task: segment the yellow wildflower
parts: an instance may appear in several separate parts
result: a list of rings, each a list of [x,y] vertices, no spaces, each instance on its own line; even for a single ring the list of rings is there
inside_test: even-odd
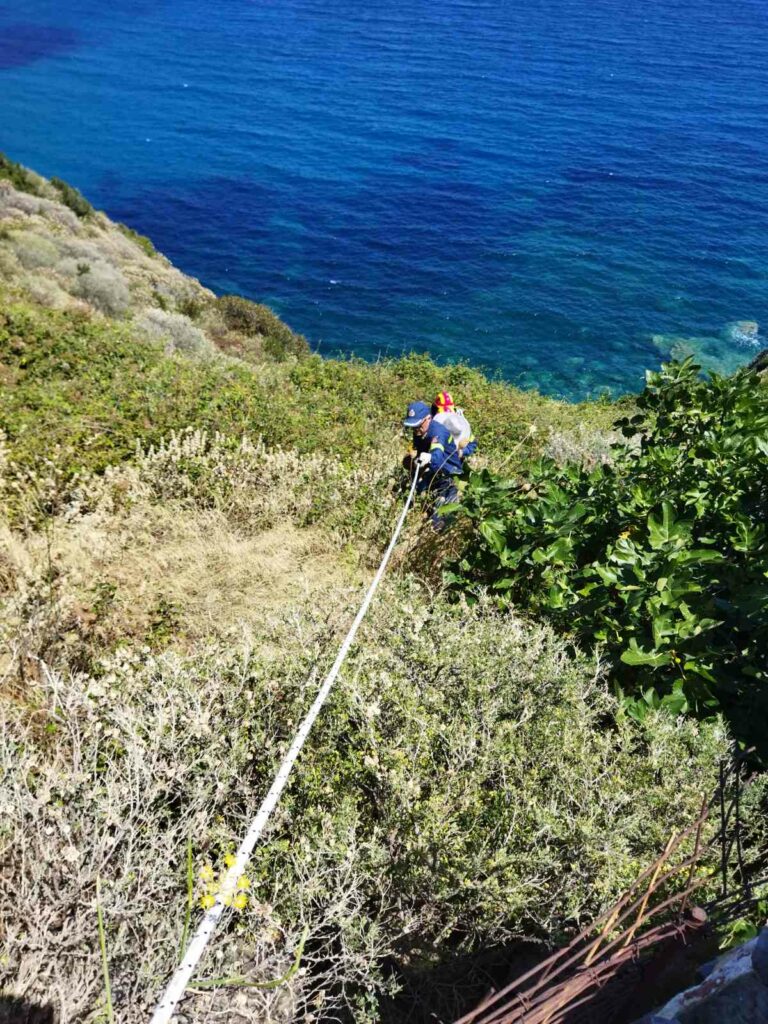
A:
[[[227,868],[233,867],[236,862],[236,855],[229,853],[224,856],[224,862]]]
[[[237,888],[240,890],[246,890],[250,888],[251,883],[249,878],[244,874],[238,878],[237,883]]]
[[[207,910],[211,908],[214,904],[215,900],[214,896],[209,893],[205,893],[200,900],[200,905],[202,909]]]
[[[214,871],[212,866],[208,863],[205,863],[199,872],[199,880],[204,884],[208,884],[214,880]]]
[[[247,893],[241,892],[234,897],[233,901],[233,905],[236,910],[241,911],[245,909],[247,905],[248,900]]]

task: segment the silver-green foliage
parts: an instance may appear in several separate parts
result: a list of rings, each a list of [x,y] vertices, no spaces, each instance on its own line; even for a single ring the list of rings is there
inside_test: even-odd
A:
[[[471,610],[448,604],[406,580],[386,586],[296,768],[295,777],[251,866],[253,897],[249,909],[221,931],[215,973],[267,980],[286,972],[305,923],[311,927],[305,967],[284,990],[251,993],[249,1011],[264,1020],[293,1020],[311,1006],[360,1005],[361,993],[382,991],[382,958],[431,959],[446,940],[466,948],[520,936],[555,940],[609,903],[658,852],[671,832],[692,820],[728,745],[723,729],[652,712],[642,724],[614,717],[617,708],[593,662],[572,656],[550,630],[496,614],[482,602]],[[267,620],[258,638],[244,636],[240,644],[201,646],[184,655],[136,649],[107,656],[93,675],[46,667],[35,691],[36,715],[20,705],[5,704],[0,754],[4,785],[0,842],[7,871],[1,884],[10,941],[0,980],[31,996],[49,993],[56,976],[68,978],[62,1011],[70,1022],[85,1021],[102,998],[95,920],[95,881],[101,877],[116,1015],[125,1024],[143,1019],[160,980],[173,966],[185,915],[185,844],[191,834],[197,859],[218,862],[240,837],[333,656],[341,623],[329,623],[324,608],[309,606],[291,618]],[[189,1004],[189,1020],[211,1019],[211,995]],[[232,993],[214,997],[223,1012]]]
[[[294,450],[267,446],[261,438],[224,436],[190,428],[176,433],[136,455],[140,482],[148,487],[153,498],[161,502],[182,501],[201,507],[214,507],[222,511],[235,526],[250,533],[289,521],[300,527],[321,524],[339,540],[386,537],[397,502],[390,475],[398,448],[388,439],[359,466],[351,470],[340,457],[323,453],[301,454]]]
[[[83,263],[78,269],[72,288],[72,293],[86,301],[100,311],[111,316],[122,316],[130,306],[130,292],[125,278],[120,269],[105,262],[101,261],[91,264]]]
[[[137,326],[150,337],[162,340],[165,344],[167,353],[175,351],[197,356],[212,356],[214,351],[212,344],[203,332],[191,322],[190,318],[178,313],[167,312],[160,309],[146,309],[135,321]]]
[[[21,265],[28,270],[33,270],[52,267],[58,259],[58,250],[52,240],[42,235],[31,232],[16,232],[11,234],[11,247]]]

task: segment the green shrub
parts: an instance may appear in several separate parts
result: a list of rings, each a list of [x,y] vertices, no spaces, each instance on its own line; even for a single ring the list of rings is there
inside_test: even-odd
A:
[[[473,526],[470,542],[450,577],[459,590],[491,585],[502,604],[515,604],[550,617],[561,628],[604,646],[613,663],[616,680],[633,699],[627,705],[636,716],[661,703],[676,713],[688,711],[706,715],[723,706],[741,737],[768,749],[768,545],[765,516],[768,508],[768,391],[749,370],[730,378],[701,379],[691,360],[648,374],[648,385],[636,403],[640,412],[615,424],[634,443],[617,447],[613,465],[599,464],[593,470],[541,460],[519,481],[484,472],[471,478],[459,513]]]
[[[588,659],[571,656],[549,629],[520,623],[485,607],[453,608],[410,582],[386,585],[299,760],[292,781],[248,870],[250,901],[246,911],[222,928],[209,976],[243,974],[260,982],[283,974],[304,924],[311,929],[305,968],[285,990],[295,1020],[323,1005],[324,1020],[344,1014],[367,1024],[381,1020],[375,1000],[384,988],[382,964],[413,969],[481,946],[526,937],[557,943],[606,907],[698,811],[702,794],[711,791],[728,742],[718,723],[699,724],[652,712],[642,726],[628,719],[607,729],[615,708]],[[47,664],[46,684],[34,690],[35,713],[9,701],[0,738],[0,767],[5,780],[0,850],[8,867],[0,882],[9,927],[25,929],[26,944],[12,943],[0,964],[0,985],[11,984],[26,963],[31,994],[48,995],[57,975],[70,980],[57,990],[63,1018],[76,1024],[91,1019],[102,997],[92,899],[96,875],[101,873],[110,957],[127,984],[114,984],[117,1011],[125,1024],[145,1020],[148,1003],[175,964],[186,903],[184,854],[191,837],[196,870],[207,860],[218,867],[237,843],[314,694],[314,672],[330,665],[328,607],[310,603],[290,616],[266,616],[257,635],[200,646],[185,656],[125,648],[104,656],[96,672],[70,671],[66,664]],[[157,609],[157,644],[166,641],[175,612],[167,603]],[[194,1023],[212,1019],[206,1004],[190,993],[184,1012]],[[269,1014],[269,991],[254,992],[253,1019],[284,1019]],[[67,866],[54,889],[39,865],[43,858]],[[49,942],[53,914],[67,922],[67,943]],[[26,650],[39,626],[27,623]],[[216,1016],[227,1017],[224,992]]]
[[[305,338],[295,333],[268,307],[235,295],[225,295],[216,299],[216,307],[221,314],[228,329],[250,336],[259,335],[264,339],[264,349],[267,355],[279,361],[292,356],[300,357],[309,353],[309,346]]]
[[[24,166],[9,159],[4,153],[0,152],[0,180],[6,180],[18,190],[41,198],[45,195],[44,188],[44,180]]]
[[[158,255],[155,247],[151,240],[123,223],[115,222],[115,225],[121,233],[135,243],[149,256],[154,257]]]
[[[36,472],[49,459],[55,460],[62,483],[133,456],[137,442],[148,446],[192,425],[213,433],[264,438],[265,444],[305,452],[329,452],[348,462],[369,461],[369,452],[387,449],[402,433],[400,422],[408,400],[453,384],[459,367],[439,367],[422,356],[370,364],[360,360],[325,360],[316,355],[291,364],[262,364],[257,370],[229,360],[203,361],[164,355],[162,347],[132,333],[130,326],[105,323],[75,311],[57,312],[23,304],[3,305],[0,292],[0,430],[6,431],[15,473]],[[580,421],[608,425],[612,410],[599,404],[574,406],[520,391],[465,368],[461,397],[470,414],[484,454],[515,467],[527,464],[540,450],[551,428],[569,430]]]
[[[177,301],[177,311],[194,321],[203,315],[209,304],[205,299],[195,295],[189,295]]]
[[[61,179],[57,177],[52,177],[49,182],[55,187],[61,198],[61,201],[79,217],[83,218],[93,214],[95,212],[93,207],[77,189]]]
[[[273,335],[266,336],[264,340],[264,350],[266,354],[277,361],[282,361],[290,357],[302,358],[309,354],[311,348],[306,338],[302,335],[290,331],[290,337],[283,335],[279,336]]]
[[[416,398],[430,402],[439,391],[447,388],[466,411],[480,445],[479,453],[514,470],[528,464],[532,457],[540,453],[552,430],[570,432],[585,427],[596,430],[609,428],[621,405],[596,402],[573,404],[546,398],[533,391],[522,391],[465,364],[438,365],[426,355],[413,354],[394,360],[380,360],[373,364],[360,359],[327,359],[315,355],[290,367],[290,379],[304,407],[311,411],[319,436],[330,437],[342,429],[355,444],[376,430],[399,428],[407,405]]]
[[[267,306],[258,304],[237,295],[225,295],[217,298],[216,303],[217,308],[222,315],[228,328],[246,334],[257,334],[265,336],[273,333],[277,334],[290,330]]]

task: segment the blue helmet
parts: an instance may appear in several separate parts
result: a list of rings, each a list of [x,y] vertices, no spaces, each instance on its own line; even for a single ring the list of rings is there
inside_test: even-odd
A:
[[[416,427],[427,417],[431,414],[431,407],[426,403],[422,401],[417,401],[409,404],[403,423],[404,427]]]

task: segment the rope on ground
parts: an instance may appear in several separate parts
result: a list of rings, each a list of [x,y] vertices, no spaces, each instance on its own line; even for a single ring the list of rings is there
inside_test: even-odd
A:
[[[301,724],[267,794],[251,824],[237,852],[234,862],[225,875],[213,905],[206,913],[188,946],[180,964],[163,993],[154,1011],[150,1024],[166,1024],[170,1021],[217,926],[236,889],[238,878],[244,873],[253,850],[288,781],[291,770],[324,703],[336,679],[385,571],[413,500],[419,476],[417,469],[405,504],[387,549],[354,621],[338,653],[335,661],[319,690],[315,700]]]

